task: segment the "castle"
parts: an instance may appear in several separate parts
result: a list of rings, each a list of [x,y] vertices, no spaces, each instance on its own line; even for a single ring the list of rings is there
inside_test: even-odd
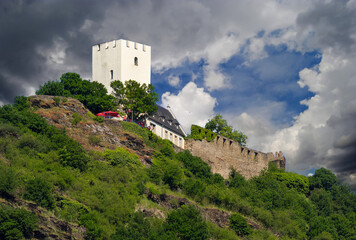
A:
[[[109,93],[113,92],[110,86],[110,82],[117,80],[124,82],[128,80],[134,80],[142,84],[151,84],[151,47],[147,45],[126,40],[121,39],[99,44],[92,46],[92,79],[103,84],[107,89]],[[186,135],[183,129],[171,110],[157,105],[158,109],[156,113],[146,119],[146,126],[150,128],[154,133],[164,139],[168,139],[177,146],[184,149],[184,138]]]
[[[180,148],[188,150],[194,155],[202,158],[202,160],[208,163],[214,173],[220,173],[224,178],[228,178],[231,167],[247,178],[258,176],[261,170],[268,168],[269,162],[275,162],[279,168],[285,168],[285,159],[282,152],[276,153],[264,153],[241,146],[239,143],[221,136],[217,136],[212,142],[189,139],[185,141],[186,134],[171,110],[158,106],[158,111],[152,116],[146,119],[146,126],[150,128],[154,133],[163,139],[167,139]],[[113,92],[110,86],[111,82],[117,80],[124,82],[131,79],[143,84],[151,84],[151,47],[147,45],[121,39],[94,45],[92,48],[92,68],[93,80],[102,83],[107,88],[109,93]]]

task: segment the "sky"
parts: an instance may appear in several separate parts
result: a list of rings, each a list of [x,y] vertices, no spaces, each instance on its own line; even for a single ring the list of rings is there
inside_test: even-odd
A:
[[[283,151],[287,161],[287,170],[308,175],[321,167],[329,168],[344,182],[356,189],[356,0],[287,0],[128,0],[0,0],[0,105],[12,103],[15,96],[22,95],[26,96],[33,95],[39,86],[50,80],[57,80],[65,72],[77,72],[85,79],[91,79],[91,45],[118,39],[127,39],[152,46],[152,82],[160,96],[159,104],[163,106],[169,105],[186,131],[190,132],[190,124],[203,125],[216,114],[222,114],[232,127],[243,132],[248,136],[247,147],[266,152]]]

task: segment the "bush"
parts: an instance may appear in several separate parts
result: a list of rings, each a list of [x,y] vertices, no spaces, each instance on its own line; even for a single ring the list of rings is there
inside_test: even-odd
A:
[[[54,199],[51,192],[52,192],[51,186],[47,181],[40,178],[37,178],[33,180],[30,180],[27,182],[24,196],[27,200],[31,200],[35,202],[41,206],[51,210],[55,207],[54,203]]]
[[[96,116],[92,118],[94,119],[93,120],[99,123],[102,123],[104,120],[102,117]]]
[[[8,167],[6,167],[0,166],[0,194],[1,196],[6,198],[10,197],[13,193],[17,185],[17,179],[15,171]]]
[[[210,166],[208,164],[201,160],[201,158],[194,156],[188,151],[183,151],[185,152],[179,152],[176,156],[177,159],[184,163],[185,168],[186,168],[193,173],[196,177],[204,179],[208,181],[210,181],[213,176]]]
[[[246,184],[246,180],[245,180],[244,176],[243,176],[234,169],[231,169],[229,180],[229,188],[236,188],[242,186]]]
[[[163,221],[160,220],[155,222],[153,220],[152,222],[157,224],[152,224],[144,215],[142,212],[135,212],[131,217],[128,222],[119,226],[116,230],[115,234],[111,236],[112,240],[120,240],[124,239],[126,240],[149,239],[159,239],[163,240],[167,239],[171,240],[179,240],[174,234],[164,232],[163,225]]]
[[[73,113],[72,118],[72,123],[73,125],[77,125],[81,120],[82,122],[83,117],[79,114],[77,113]]]
[[[198,240],[209,239],[209,234],[207,224],[203,220],[201,216],[200,211],[196,209],[192,206],[188,206],[183,205],[181,209],[174,210],[168,214],[166,221],[166,225],[165,227],[166,231],[174,233],[182,240]]]
[[[206,184],[198,179],[196,180],[192,178],[188,178],[184,183],[183,185],[183,189],[186,194],[192,197],[198,196],[201,200],[204,196],[205,191],[206,187]]]
[[[96,146],[100,145],[101,139],[100,141],[100,137],[94,135],[90,135],[88,138],[89,144],[95,146]]]
[[[18,147],[21,148],[25,148],[25,147],[36,150],[38,151],[40,148],[42,144],[41,143],[38,139],[38,138],[30,134],[25,134],[23,135],[22,135],[18,143]]]
[[[20,129],[10,124],[0,123],[0,137],[7,137],[5,136],[17,137],[21,135],[21,133]]]
[[[33,237],[33,230],[38,226],[36,225],[37,219],[34,214],[23,209],[15,209],[8,207],[0,206],[0,239],[8,240],[17,239],[21,239],[25,238],[28,239]]]
[[[109,162],[112,166],[121,166],[119,167],[127,166],[132,168],[133,167],[134,168],[142,166],[142,164],[139,160],[138,156],[134,154],[133,154],[122,148],[118,148],[115,150],[105,150],[104,157],[105,160]]]
[[[172,143],[168,140],[163,140],[162,143],[162,147],[160,148],[160,152],[165,156],[171,159],[172,159],[175,153],[173,147],[172,148]]]
[[[230,222],[229,227],[236,232],[236,234],[240,236],[244,236],[248,235],[252,233],[252,229],[248,224],[245,218],[238,214],[235,213],[231,215],[229,219]]]
[[[79,219],[80,226],[81,225],[83,225],[86,229],[85,235],[85,239],[92,240],[102,239],[103,237],[103,230],[100,225],[99,222],[98,215],[93,212],[87,212],[89,213],[82,214]]]
[[[61,163],[64,166],[68,166],[79,169],[81,171],[85,171],[87,168],[87,164],[89,160],[81,146],[76,142],[72,140],[67,143],[63,148],[59,150],[59,154]]]
[[[121,124],[124,130],[134,134],[142,138],[144,142],[148,142],[148,135],[145,129],[146,128],[143,128],[137,124],[132,122],[128,122],[122,121]]]

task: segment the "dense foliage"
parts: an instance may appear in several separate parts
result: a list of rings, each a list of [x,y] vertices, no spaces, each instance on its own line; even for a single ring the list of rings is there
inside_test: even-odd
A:
[[[29,212],[24,209],[16,209],[9,207],[0,205],[0,239],[17,240],[15,239],[31,238],[33,235],[33,230],[37,227],[36,224],[37,219],[35,215]]]
[[[209,142],[213,141],[218,134],[213,132],[209,130],[196,125],[192,125],[191,128],[191,132],[190,136],[192,139],[199,140],[205,139]]]
[[[224,136],[228,138],[238,142],[242,145],[246,145],[247,136],[240,131],[234,130],[220,114],[218,114],[215,116],[206,123],[205,128],[220,135]]]
[[[80,144],[67,136],[65,130],[59,130],[49,124],[30,109],[26,98],[18,97],[14,105],[6,105],[0,108],[0,196],[2,201],[18,198],[26,199],[47,209],[58,218],[87,228],[85,239],[239,239],[239,235],[254,239],[356,239],[356,197],[347,186],[340,183],[332,172],[326,169],[318,169],[314,176],[308,178],[297,174],[278,169],[273,164],[258,176],[248,180],[232,169],[229,179],[224,179],[218,174],[213,174],[209,165],[187,151],[176,153],[169,141],[160,139],[152,133],[133,123],[122,123],[123,129],[143,139],[144,143],[153,149],[152,166],[143,166],[138,156],[128,149],[122,148],[100,152],[86,152]],[[37,219],[25,210],[8,208],[0,205],[0,239],[18,239],[31,237],[36,226]],[[204,221],[202,217],[202,209],[207,207],[222,209],[232,213],[229,228],[223,229],[212,223]],[[168,195],[187,198],[196,205],[183,207],[177,199],[173,197],[169,204],[176,209],[165,208],[150,200],[149,195],[162,199]],[[159,218],[140,212],[141,208],[158,211],[167,218]],[[259,230],[250,228],[251,222],[260,225]]]
[[[154,87],[150,84],[141,84],[133,80],[126,81],[124,84],[118,80],[113,82],[109,85],[113,88],[113,94],[115,97],[118,104],[122,106],[126,114],[131,120],[132,117],[134,121],[143,120],[158,110],[156,103],[158,100],[158,94],[154,92]]]
[[[107,94],[107,90],[103,84],[96,82],[91,82],[87,80],[82,79],[79,74],[75,73],[66,73],[61,76],[60,81],[50,81],[46,83],[42,86],[36,92],[37,95],[48,95],[59,96],[72,97],[77,99],[83,103],[91,112],[96,113],[102,112],[104,111],[113,110],[115,104],[115,100],[113,96]]]

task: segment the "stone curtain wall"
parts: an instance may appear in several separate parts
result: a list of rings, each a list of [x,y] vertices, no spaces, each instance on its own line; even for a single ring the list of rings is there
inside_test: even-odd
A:
[[[258,176],[263,169],[268,168],[268,162],[275,162],[279,168],[285,168],[285,159],[282,152],[271,153],[265,153],[253,150],[240,145],[239,143],[222,136],[217,136],[213,141],[209,142],[204,139],[200,140],[188,139],[185,143],[185,149],[190,151],[193,155],[203,158],[201,159],[209,164],[213,173],[220,173],[225,179],[229,177],[231,167],[248,179],[255,176]]]

